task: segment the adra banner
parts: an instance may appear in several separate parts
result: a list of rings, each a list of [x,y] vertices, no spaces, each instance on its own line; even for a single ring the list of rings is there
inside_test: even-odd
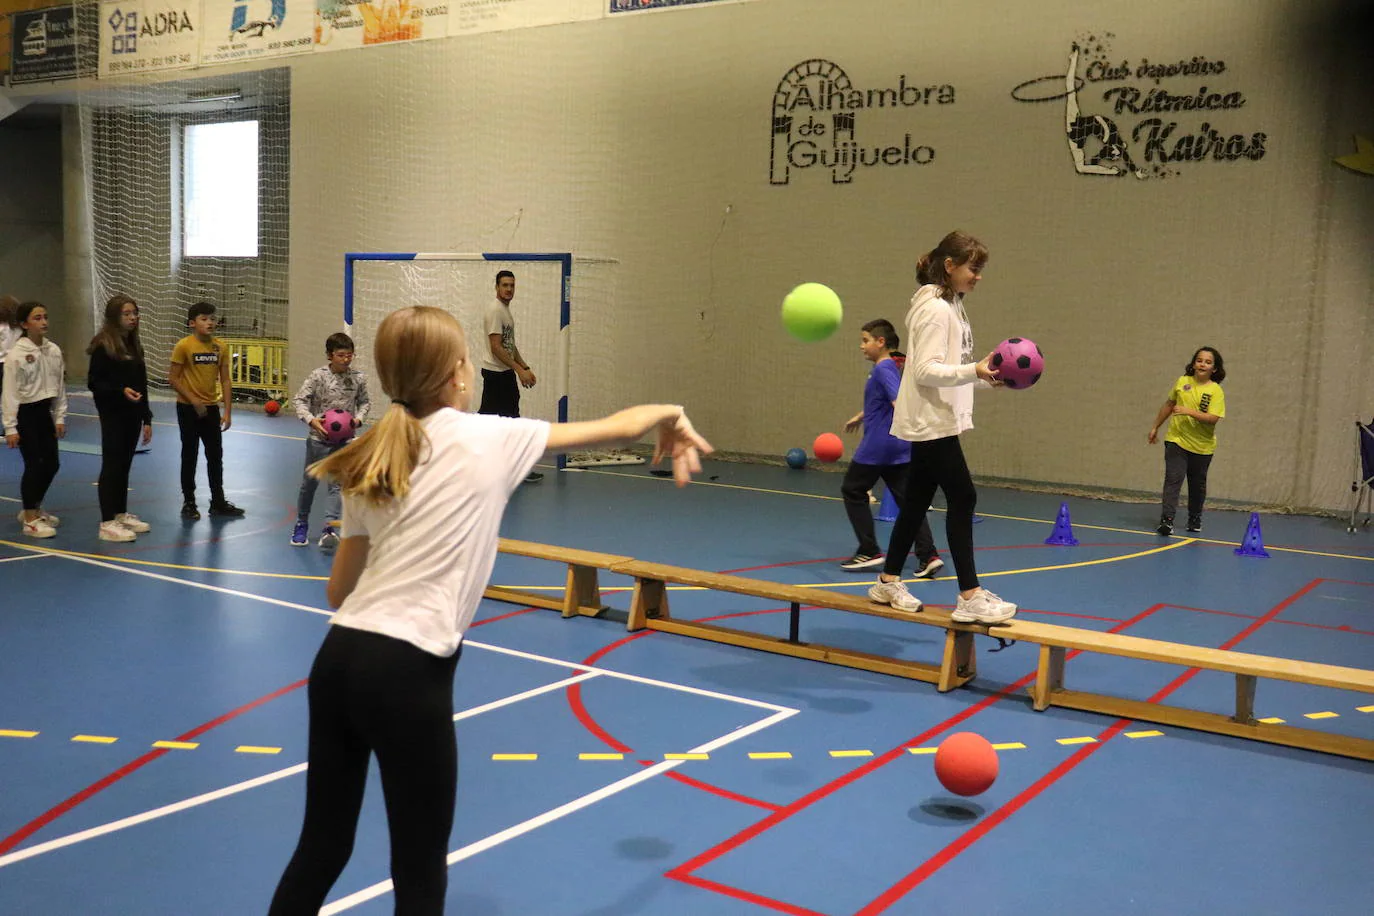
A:
[[[172,4],[138,0],[108,0],[101,4],[99,74],[101,78],[139,72],[195,67],[199,62],[201,7],[199,3]]]

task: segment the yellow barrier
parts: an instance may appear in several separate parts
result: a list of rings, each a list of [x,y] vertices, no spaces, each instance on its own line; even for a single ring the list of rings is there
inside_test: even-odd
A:
[[[264,338],[220,338],[229,351],[231,384],[236,391],[243,390],[261,391],[274,398],[283,399],[289,394],[286,369],[287,343],[286,339]]]

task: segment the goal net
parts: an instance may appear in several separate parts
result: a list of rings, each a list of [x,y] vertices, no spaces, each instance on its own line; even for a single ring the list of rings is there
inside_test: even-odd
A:
[[[488,343],[482,316],[495,299],[495,277],[502,271],[510,271],[516,277],[516,292],[510,308],[515,321],[517,349],[536,375],[537,385],[521,391],[521,415],[558,422],[589,419],[607,412],[605,382],[611,375],[615,355],[608,351],[605,329],[610,320],[615,296],[615,261],[558,253],[346,253],[345,257],[344,325],[356,344],[355,365],[375,379],[373,344],[377,327],[387,314],[399,308],[424,305],[442,308],[460,320],[477,368]],[[559,468],[643,461],[627,452],[598,452],[559,456]],[[482,392],[481,375],[478,371],[472,404],[479,405]]]

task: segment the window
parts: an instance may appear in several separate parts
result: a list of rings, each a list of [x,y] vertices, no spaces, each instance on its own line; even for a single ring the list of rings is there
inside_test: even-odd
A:
[[[184,255],[188,257],[257,257],[259,245],[259,123],[255,120],[185,125],[183,195]]]

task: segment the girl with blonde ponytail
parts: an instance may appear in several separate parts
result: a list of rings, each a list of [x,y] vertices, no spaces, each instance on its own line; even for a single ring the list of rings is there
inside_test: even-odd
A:
[[[446,856],[457,788],[457,749],[453,726],[453,679],[464,633],[474,616],[495,562],[499,524],[509,497],[544,453],[630,442],[652,431],[658,436],[654,460],[670,457],[678,486],[686,485],[712,447],[696,433],[680,406],[643,404],[594,421],[562,424],[468,413],[474,372],[459,321],[442,309],[414,306],[390,314],[379,327],[374,344],[376,375],[392,404],[360,439],[312,466],[310,473],[340,482],[344,505],[341,538],[326,591],[336,614],[311,669],[308,691],[310,725],[305,815],[300,840],[274,895],[269,916],[316,913],[350,856],[371,754],[378,758],[392,845],[392,873],[398,913],[442,914],[447,880]]]

